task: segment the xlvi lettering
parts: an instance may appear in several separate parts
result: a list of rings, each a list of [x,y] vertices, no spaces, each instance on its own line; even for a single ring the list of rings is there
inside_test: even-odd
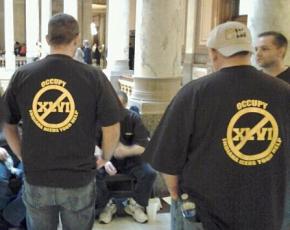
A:
[[[252,132],[251,128],[233,128],[233,132],[236,134],[233,138],[233,141],[241,141],[245,140],[245,139],[249,141],[251,140],[255,141],[254,140],[260,141],[271,140],[273,139],[273,128],[269,128],[271,127],[267,128],[262,128],[255,131],[255,133]]]
[[[61,102],[57,104],[54,103],[56,102],[49,101],[47,102],[37,102],[37,112],[42,113],[40,112],[45,112],[49,111],[52,112],[69,113],[71,111],[71,107],[69,102]]]

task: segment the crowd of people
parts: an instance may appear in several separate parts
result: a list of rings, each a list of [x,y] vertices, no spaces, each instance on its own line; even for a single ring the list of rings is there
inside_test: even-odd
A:
[[[104,179],[117,173],[122,173],[136,178],[133,196],[124,201],[124,211],[140,223],[147,222],[148,218],[145,210],[150,196],[157,171],[162,174],[171,197],[171,230],[178,230],[282,230],[288,230],[290,226],[290,119],[290,69],[284,63],[288,42],[280,32],[269,31],[259,34],[256,44],[252,44],[250,31],[243,23],[227,22],[219,25],[212,30],[208,38],[207,45],[214,72],[184,86],[171,101],[151,139],[137,111],[127,110],[127,95],[121,92],[116,93],[102,71],[90,65],[92,49],[86,40],[84,44],[82,62],[74,60],[80,39],[78,22],[68,14],[56,14],[49,20],[47,40],[52,52],[47,57],[19,68],[14,74],[3,96],[5,106],[0,104],[0,118],[5,121],[3,127],[5,139],[0,150],[0,229],[7,230],[10,226],[32,230],[57,230],[60,220],[64,229],[91,230],[97,215],[101,223],[109,223],[116,212],[115,200],[108,191]],[[258,70],[251,65],[251,54],[255,54]]]
[[[77,48],[76,52],[74,56],[74,59],[79,61],[83,63],[89,64],[93,64],[95,61],[95,65],[100,67],[105,68],[106,64],[106,57],[104,44],[100,46],[98,42],[96,42],[91,46],[89,41],[88,40],[84,40],[82,46]]]

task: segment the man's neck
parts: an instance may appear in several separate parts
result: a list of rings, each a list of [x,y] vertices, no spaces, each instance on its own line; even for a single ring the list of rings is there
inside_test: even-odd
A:
[[[285,71],[288,67],[283,64],[284,63],[279,63],[279,64],[266,68],[263,69],[263,72],[271,76],[275,77],[279,75],[281,73]]]
[[[219,69],[230,67],[239,66],[244,66],[251,65],[250,58],[248,57],[230,57],[232,58],[228,58],[224,59],[224,60],[221,64]]]
[[[73,58],[74,56],[75,51],[72,47],[68,46],[60,46],[56,47],[51,47],[50,54],[59,54],[68,56]]]

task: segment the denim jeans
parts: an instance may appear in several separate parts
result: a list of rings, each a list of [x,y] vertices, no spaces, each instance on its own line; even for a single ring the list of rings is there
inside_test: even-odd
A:
[[[14,226],[19,226],[22,221],[24,220],[26,213],[25,207],[22,198],[22,189],[19,190],[16,194],[10,189],[9,185],[9,181],[11,177],[11,173],[1,161],[0,166],[0,210],[5,221]],[[22,163],[18,163],[17,168],[23,170]],[[24,179],[22,177],[18,179],[21,181]]]
[[[26,221],[29,230],[57,230],[58,223],[60,218],[63,226],[63,230],[91,230],[94,223],[94,209],[96,189],[95,180],[94,180],[85,186],[77,188],[59,188],[39,186],[32,185],[24,180],[24,187],[23,198],[27,211]]]
[[[181,208],[181,204],[180,200],[177,201],[172,199],[171,202],[171,230],[203,230],[203,228],[202,223],[198,222],[196,222],[193,220],[189,220],[183,217],[182,215]]]
[[[142,163],[131,168],[121,169],[117,168],[118,172],[126,174],[131,175],[136,178],[136,184],[134,189],[133,196],[134,200],[139,204],[144,207],[148,206],[148,201],[151,195],[152,190],[154,181],[156,177],[156,173],[154,169],[147,163]],[[98,215],[106,205],[111,198],[112,198],[104,180],[104,177],[108,176],[108,174],[98,171],[96,179],[97,190],[96,209]]]

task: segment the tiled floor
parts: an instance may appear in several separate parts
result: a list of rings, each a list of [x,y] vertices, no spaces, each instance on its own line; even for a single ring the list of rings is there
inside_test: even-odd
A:
[[[132,217],[118,217],[114,218],[112,222],[108,224],[99,224],[96,220],[93,230],[144,230],[169,230],[170,228],[170,214],[168,213],[157,213],[157,218],[154,222],[150,222],[143,224],[138,223],[133,220]]]

